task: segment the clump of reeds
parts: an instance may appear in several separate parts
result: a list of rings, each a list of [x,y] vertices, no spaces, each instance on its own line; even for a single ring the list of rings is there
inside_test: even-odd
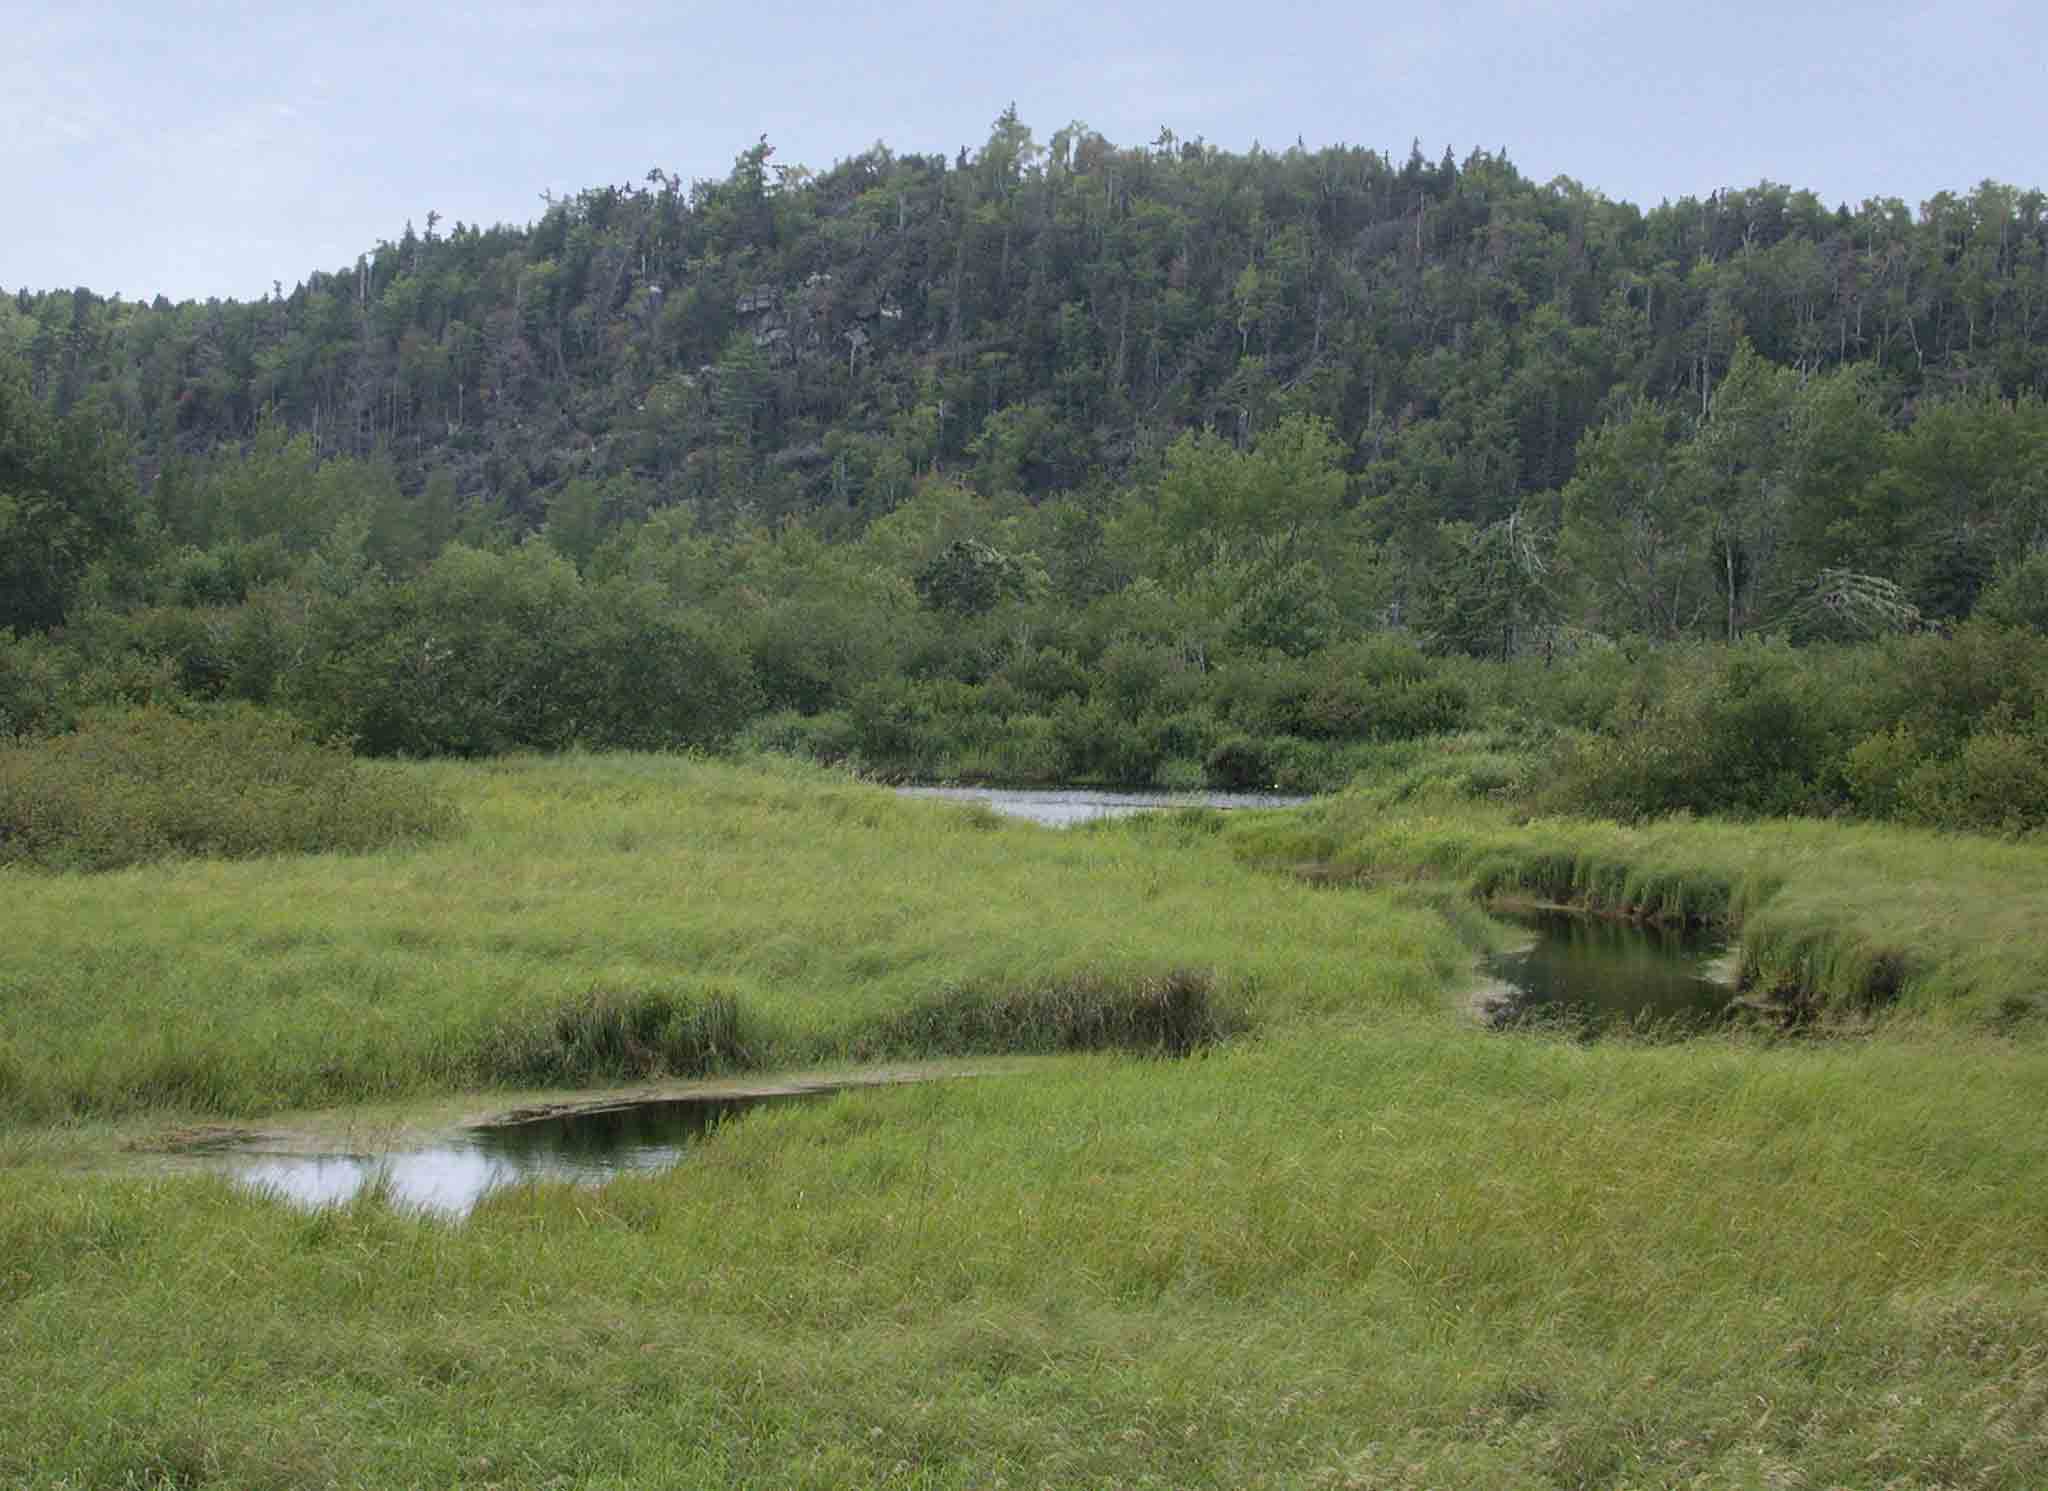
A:
[[[1111,1049],[1180,1057],[1250,1028],[1246,1014],[1218,992],[1214,975],[1208,970],[1181,968],[1152,975],[1089,970],[1033,984],[990,988],[971,984],[952,987],[880,1022],[857,1046],[858,1055],[903,1054],[1040,1053]]]
[[[590,1083],[664,1076],[697,1076],[752,1067],[757,1060],[738,1001],[728,994],[681,995],[663,991],[594,988],[560,1006],[539,1021],[506,1022],[493,1030],[484,1041],[476,1062],[484,1080],[537,1085]]]

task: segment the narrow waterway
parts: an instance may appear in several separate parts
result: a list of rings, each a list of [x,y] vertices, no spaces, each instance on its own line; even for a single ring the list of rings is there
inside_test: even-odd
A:
[[[667,1098],[580,1109],[467,1128],[428,1147],[367,1154],[264,1154],[247,1152],[219,1158],[212,1164],[241,1183],[308,1207],[344,1204],[376,1185],[398,1206],[461,1217],[488,1194],[503,1187],[547,1181],[596,1184],[622,1173],[656,1171],[676,1165],[718,1125],[764,1103],[798,1101],[817,1092],[734,1098]]]
[[[1126,816],[1137,813],[1195,808],[1223,811],[1299,806],[1312,800],[1305,796],[1261,793],[1113,791],[1075,788],[1041,789],[911,786],[897,789],[901,795],[946,801],[986,804],[996,812],[1051,826],[1068,826],[1096,819]]]
[[[1487,1020],[1497,1026],[1537,1023],[1570,1025],[1593,1032],[1617,1026],[1652,1024],[1670,1028],[1704,1028],[1724,1019],[1735,991],[1718,973],[1726,942],[1686,931],[1608,920],[1562,910],[1521,913],[1511,919],[1529,933],[1528,941],[1490,959],[1487,968],[1494,981],[1481,1005]]]

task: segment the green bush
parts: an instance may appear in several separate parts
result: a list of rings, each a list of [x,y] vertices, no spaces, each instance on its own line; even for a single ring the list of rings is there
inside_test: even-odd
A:
[[[831,711],[809,716],[789,710],[781,710],[753,719],[734,742],[741,753],[762,752],[803,757],[827,764],[842,762],[857,754],[858,738],[850,716],[844,711]]]
[[[1902,815],[1935,825],[2020,834],[2048,825],[2048,738],[1991,727],[1974,735],[1950,760],[1923,764],[1905,783],[1901,795]]]
[[[417,779],[355,761],[341,745],[314,742],[301,724],[279,715],[238,707],[192,719],[158,708],[91,712],[74,733],[0,747],[0,864],[101,871],[172,856],[224,857],[366,849],[449,832],[456,822],[453,808]]]
[[[1241,733],[1225,739],[1211,751],[1204,765],[1211,785],[1224,790],[1252,790],[1271,786],[1272,766],[1265,742]]]
[[[901,677],[877,679],[855,691],[848,712],[852,735],[860,758],[868,765],[890,773],[914,776],[929,774],[929,764],[941,755],[942,739],[928,688]]]
[[[1148,723],[1127,718],[1106,699],[1095,699],[1083,704],[1069,698],[1051,713],[1052,731],[1060,753],[1078,779],[1133,786],[1149,784],[1166,754]]]
[[[1981,595],[1973,615],[2001,626],[2030,628],[2039,633],[2048,633],[2048,551],[2038,550],[2003,568],[1996,579]]]
[[[307,620],[309,661],[281,680],[287,702],[326,733],[348,737],[372,755],[475,756],[522,748],[662,749],[719,745],[729,740],[760,704],[760,692],[743,646],[723,625],[700,614],[678,611],[657,584],[623,578],[590,582],[544,544],[532,543],[505,555],[451,545],[418,580],[399,585],[368,585],[316,609]]]
[[[75,704],[71,696],[64,655],[57,645],[38,635],[18,638],[0,631],[0,741],[21,736],[52,733],[75,724]]]

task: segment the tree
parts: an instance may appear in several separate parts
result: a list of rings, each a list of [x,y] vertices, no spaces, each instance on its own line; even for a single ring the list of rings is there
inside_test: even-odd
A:
[[[917,572],[914,581],[919,596],[928,607],[961,616],[980,616],[990,611],[1004,599],[1025,595],[1030,587],[1030,570],[1015,558],[977,539],[955,540]]]
[[[1705,533],[1698,522],[1683,474],[1683,449],[1676,439],[1677,416],[1661,406],[1647,402],[1634,405],[1624,416],[1589,433],[1579,447],[1577,473],[1564,490],[1561,554],[1582,594],[1590,624],[1608,633],[1639,633],[1658,640],[1672,640],[1692,631],[1706,611],[1712,592]]]
[[[54,417],[34,398],[22,370],[10,360],[0,360],[0,630],[37,631],[63,623],[89,568],[97,562],[132,557],[139,541],[139,510],[124,442],[81,412]]]
[[[1773,575],[1789,495],[1790,443],[1797,375],[1772,365],[1746,343],[1739,345],[1728,371],[1712,394],[1708,415],[1688,447],[1687,462],[1694,501],[1710,538],[1716,574],[1725,606],[1725,641],[1739,640]]]
[[[1334,519],[1341,507],[1346,485],[1341,449],[1326,422],[1313,417],[1292,415],[1262,434],[1247,452],[1210,433],[1184,435],[1167,451],[1166,470],[1158,485],[1158,510],[1165,537],[1195,563],[1203,562],[1216,545],[1274,540],[1291,547],[1306,543],[1309,534]]]
[[[1550,583],[1549,536],[1519,513],[1481,529],[1464,523],[1447,525],[1450,553],[1429,578],[1415,611],[1414,628],[1429,650],[1505,660],[1547,640],[1561,613]]]

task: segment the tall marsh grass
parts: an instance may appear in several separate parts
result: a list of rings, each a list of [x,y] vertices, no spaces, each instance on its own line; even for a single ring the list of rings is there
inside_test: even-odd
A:
[[[894,794],[786,760],[751,766],[656,756],[569,757],[386,767],[416,789],[454,802],[464,827],[457,835],[361,855],[141,865],[107,877],[0,872],[9,907],[35,935],[0,941],[0,1052],[8,1053],[0,1116],[115,1115],[156,1107],[228,1115],[471,1088],[840,1061],[875,1051],[917,1056],[1120,1044],[1178,1051],[1239,1028],[1334,1014],[1364,1019],[1434,1005],[1470,959],[1470,947],[1428,908],[1385,895],[1335,899],[1235,862],[1210,832],[1066,833]]]
[[[1421,878],[1449,881],[1474,897],[1553,901],[1640,920],[1729,927],[1738,936],[1743,983],[1793,1013],[1862,1018],[1889,1012],[2005,1030],[2036,1026],[2048,1015],[2048,845],[1897,826],[1811,820],[1732,822],[1675,817],[1637,825],[1567,817],[1533,817],[1507,806],[1432,795],[1396,807],[1369,791],[1320,802],[1291,817],[1232,826],[1231,844],[1246,860],[1327,880],[1388,884]]]
[[[449,801],[417,776],[355,761],[343,745],[317,742],[293,719],[249,708],[226,708],[191,717],[154,706],[89,713],[72,733],[0,745],[0,864],[98,872],[171,857],[234,858],[340,850],[358,851],[446,835],[456,824]]]
[[[2048,1136],[2036,1119],[2048,1046],[1923,1032],[1872,1042],[1595,1045],[1464,1032],[1429,1014],[1319,1025],[1170,1065],[1097,1054],[1040,1064],[1027,1076],[853,1093],[749,1114],[668,1174],[503,1192],[461,1226],[411,1217],[373,1199],[313,1215],[212,1182],[123,1181],[0,1168],[0,1308],[9,1348],[0,1482],[12,1485],[712,1485],[1444,1487],[1480,1491],[1598,1487],[1895,1487],[2033,1491],[2048,1481]]]
[[[215,1485],[1239,1486],[1330,1488],[1881,1487],[2029,1491],[2048,1483],[2047,1044],[1999,1009],[2043,987],[2038,848],[1834,824],[1612,824],[1533,818],[1424,789],[1257,818],[1186,813],[1061,833],[905,799],[790,764],[577,757],[399,769],[460,806],[460,834],[357,855],[163,863],[98,876],[0,870],[0,902],[28,935],[0,938],[0,1318],[7,1349],[0,1483],[30,1487]],[[1080,1050],[984,1080],[863,1091],[748,1114],[670,1173],[501,1192],[462,1225],[402,1213],[383,1195],[307,1215],[219,1180],[78,1173],[72,1147],[9,1135],[155,1133],[164,1122],[505,1083],[582,1082],[863,1054],[1106,1045],[1205,1053],[1183,1063]],[[1825,989],[1867,988],[1887,956],[1905,1009],[1874,1041],[1607,1041],[1489,1035],[1451,1019],[1445,1001],[1485,939],[1472,891],[1539,893],[1641,915],[1737,920],[1758,961]],[[1443,762],[1406,760],[1417,784],[1447,779]]]

